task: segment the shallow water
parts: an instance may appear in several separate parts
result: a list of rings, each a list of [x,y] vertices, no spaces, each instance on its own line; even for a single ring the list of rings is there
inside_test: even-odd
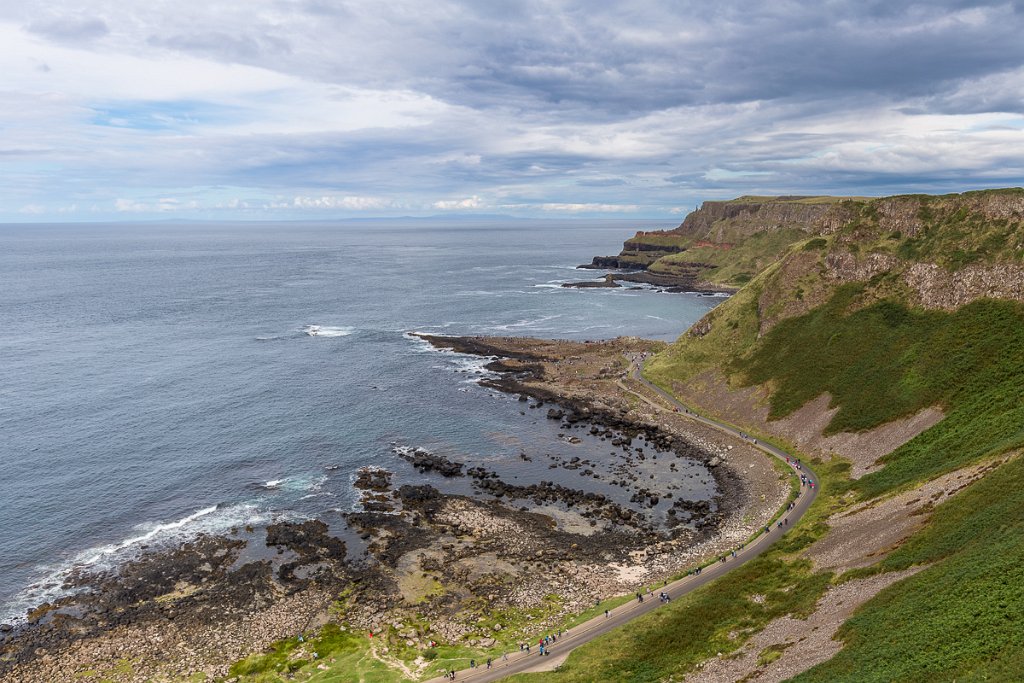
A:
[[[365,464],[394,466],[393,443],[417,446],[463,461],[513,463],[520,452],[552,453],[572,447],[557,440],[558,425],[510,398],[476,385],[481,361],[435,351],[406,334],[410,331],[598,339],[626,334],[670,340],[721,300],[717,298],[627,290],[560,288],[562,281],[598,278],[603,272],[574,270],[595,255],[615,253],[636,228],[667,227],[622,222],[556,223],[513,221],[452,225],[421,220],[332,223],[0,226],[0,620],[10,619],[55,593],[64,574],[73,565],[111,566],[144,548],[234,526],[352,510],[358,497],[351,487],[354,471]],[[522,468],[511,476],[534,476]]]

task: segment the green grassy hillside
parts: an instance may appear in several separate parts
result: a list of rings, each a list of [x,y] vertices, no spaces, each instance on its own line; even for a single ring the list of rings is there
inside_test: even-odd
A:
[[[813,514],[788,544],[734,575],[674,605],[672,612],[636,625],[571,657],[563,672],[521,680],[581,681],[592,680],[653,681],[682,675],[706,657],[733,652],[764,620],[764,606],[751,604],[747,587],[784,575],[778,586],[806,600],[782,608],[799,617],[827,583],[921,565],[925,569],[883,591],[854,614],[837,635],[846,644],[838,656],[796,677],[800,681],[1022,680],[1024,657],[1024,458],[1013,458],[935,509],[928,525],[874,565],[839,577],[811,572],[796,550],[827,533],[825,514],[915,487],[941,474],[1024,449],[1024,302],[977,295],[944,299],[915,286],[909,274],[924,263],[938,269],[937,281],[955,291],[992,272],[991,291],[1010,293],[1024,260],[1024,190],[1010,189],[938,197],[910,196],[840,202],[850,219],[818,231],[753,235],[747,248],[716,250],[718,273],[754,273],[741,290],[648,364],[646,374],[668,390],[710,369],[726,377],[734,388],[757,385],[768,388],[770,417],[784,417],[825,392],[837,410],[825,432],[867,430],[931,406],[941,407],[946,418],[883,458],[883,467],[857,480],[849,479],[841,459],[822,464],[824,489]],[[666,262],[688,259],[692,251],[664,257]],[[781,259],[766,258],[773,249],[782,249]]]
[[[915,310],[889,299],[849,313],[848,308],[864,287],[852,284],[842,286],[828,303],[803,316],[781,322],[762,338],[748,355],[733,360],[728,366],[747,384],[772,384],[771,416],[782,417],[827,391],[838,409],[826,432],[866,430],[933,405],[942,407],[947,417],[939,424],[884,458],[885,467],[856,481],[855,488],[869,498],[1024,444],[1024,304],[984,299],[972,303],[952,313]]]

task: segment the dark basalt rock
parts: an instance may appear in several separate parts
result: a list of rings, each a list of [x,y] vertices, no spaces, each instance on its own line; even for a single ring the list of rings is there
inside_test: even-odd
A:
[[[609,274],[602,279],[597,281],[584,281],[563,283],[561,286],[564,288],[617,288],[622,287],[615,280],[615,275]]]
[[[358,472],[354,483],[354,487],[361,490],[378,491],[386,491],[390,489],[392,473],[385,470],[373,468],[361,468]]]
[[[346,551],[345,542],[329,535],[327,524],[319,520],[310,520],[300,523],[283,523],[273,524],[267,527],[266,546],[271,547],[283,547],[293,551],[304,560],[308,561],[319,558],[338,560],[344,560]]]
[[[439,510],[443,499],[441,493],[434,487],[428,484],[420,485],[406,485],[399,487],[397,494],[403,505],[407,508],[420,510],[429,518]]]
[[[462,463],[456,463],[442,456],[433,454],[423,449],[418,448],[410,453],[399,453],[402,458],[411,464],[419,471],[423,473],[434,471],[446,477],[453,477],[464,476],[462,470],[464,466]]]

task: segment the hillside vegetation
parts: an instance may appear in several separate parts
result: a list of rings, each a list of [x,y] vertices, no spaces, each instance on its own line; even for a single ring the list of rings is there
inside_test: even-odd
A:
[[[767,387],[770,419],[785,417],[824,393],[836,410],[825,433],[864,431],[937,405],[946,418],[884,457],[880,468],[854,481],[839,457],[816,465],[823,476],[823,494],[792,539],[759,561],[681,601],[659,618],[637,623],[618,636],[603,639],[570,658],[563,671],[522,680],[580,681],[585,680],[657,681],[684,674],[704,658],[734,652],[764,623],[765,607],[748,599],[774,577],[786,576],[774,586],[812,602],[827,584],[919,566],[924,570],[885,589],[856,612],[836,634],[846,645],[836,657],[797,676],[798,681],[1019,680],[1024,664],[1024,461],[1016,457],[1024,438],[1024,190],[1008,189],[934,197],[915,195],[878,199],[744,198],[712,207],[716,215],[689,219],[673,233],[691,245],[650,265],[652,271],[701,256],[709,264],[708,278],[749,279],[737,293],[646,365],[646,375],[670,391],[707,372],[723,377],[733,387]],[[1000,457],[1008,460],[955,497],[935,506],[926,526],[872,565],[838,576],[810,570],[799,551],[830,533],[823,519],[862,501],[879,500],[975,462]],[[799,202],[812,209],[803,225],[755,222]],[[798,617],[810,610],[810,602],[790,603],[781,609]],[[760,659],[766,671],[779,653],[765,653]],[[752,231],[725,249],[721,240]],[[696,406],[719,415],[724,406]]]

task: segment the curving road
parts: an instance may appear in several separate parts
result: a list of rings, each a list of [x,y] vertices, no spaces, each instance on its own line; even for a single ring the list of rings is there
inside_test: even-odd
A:
[[[663,604],[653,596],[645,596],[643,602],[633,600],[609,611],[608,616],[600,615],[569,630],[549,646],[550,656],[539,656],[536,641],[532,643],[530,653],[515,651],[496,658],[488,670],[482,661],[476,668],[458,670],[455,680],[476,683],[489,683],[514,674],[548,670],[564,660],[572,650],[642,615],[657,609]],[[793,509],[786,516],[794,523],[780,529],[773,526],[769,533],[763,532],[724,562],[717,562],[704,568],[699,575],[690,575],[675,581],[660,589],[675,599],[710,582],[761,554],[799,520],[816,498],[817,488],[803,486]],[[805,474],[813,481],[817,481],[816,475],[805,465],[798,471],[793,456],[774,446],[749,437],[734,427],[693,412],[668,393],[642,377],[639,359],[631,357],[631,378],[654,392],[668,403],[672,411],[741,439],[788,464],[794,475]],[[445,679],[441,677],[432,679],[426,683],[442,683]],[[667,410],[640,396],[660,409]]]

